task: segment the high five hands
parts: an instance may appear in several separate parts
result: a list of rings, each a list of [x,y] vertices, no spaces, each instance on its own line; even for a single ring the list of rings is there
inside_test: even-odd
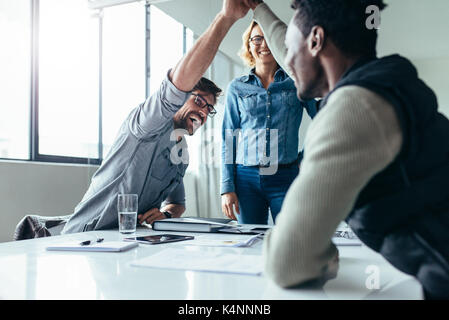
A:
[[[223,16],[236,20],[240,19],[246,16],[246,15],[250,9],[256,9],[257,5],[263,2],[262,0],[224,0],[223,3],[222,11]]]

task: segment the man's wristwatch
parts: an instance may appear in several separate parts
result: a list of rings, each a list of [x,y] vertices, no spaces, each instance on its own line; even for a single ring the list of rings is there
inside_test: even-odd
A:
[[[167,218],[172,218],[172,214],[166,211],[161,211],[165,216]]]

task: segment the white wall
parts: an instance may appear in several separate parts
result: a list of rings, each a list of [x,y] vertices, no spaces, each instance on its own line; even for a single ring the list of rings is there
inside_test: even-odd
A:
[[[17,224],[25,215],[32,214],[47,216],[54,216],[71,214],[74,208],[79,202],[89,186],[91,178],[98,166],[76,165],[31,162],[23,161],[0,161],[0,242],[12,241],[15,228]],[[186,203],[187,209],[184,215],[189,216],[195,216],[197,211],[196,193],[194,180],[195,176],[187,172],[184,180],[186,191]]]
[[[11,241],[14,233],[15,227],[20,220],[27,214],[35,214],[49,216],[65,215],[73,212],[73,208],[78,204],[88,187],[92,175],[97,168],[94,166],[55,164],[18,161],[0,161],[0,222],[0,242]]]
[[[420,59],[412,61],[416,68],[421,79],[425,81],[428,86],[433,89],[437,96],[439,105],[439,111],[449,117],[449,56],[441,58]]]

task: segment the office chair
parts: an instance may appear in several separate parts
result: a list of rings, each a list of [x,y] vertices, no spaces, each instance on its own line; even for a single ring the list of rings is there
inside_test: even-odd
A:
[[[71,215],[49,217],[36,215],[26,215],[17,225],[15,229],[13,240],[21,240],[37,238],[58,235],[60,234],[65,224],[71,216]]]

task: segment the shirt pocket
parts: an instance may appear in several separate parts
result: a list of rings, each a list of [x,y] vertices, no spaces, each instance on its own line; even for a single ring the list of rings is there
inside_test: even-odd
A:
[[[257,93],[241,93],[243,94],[239,94],[239,101],[241,105],[243,110],[248,114],[252,116],[257,116]]]
[[[295,88],[290,90],[283,90],[282,93],[282,98],[283,104],[290,107],[294,107],[298,108],[301,107],[301,104],[297,96]]]
[[[167,148],[161,152],[153,162],[151,165],[151,176],[156,179],[162,181],[164,181],[170,174],[173,170],[176,170],[176,166],[174,165],[170,159],[170,150]]]

